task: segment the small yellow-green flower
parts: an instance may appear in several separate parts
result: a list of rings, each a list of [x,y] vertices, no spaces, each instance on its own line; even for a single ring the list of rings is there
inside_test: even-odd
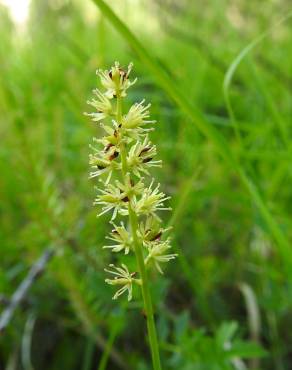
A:
[[[133,207],[136,213],[140,215],[152,216],[159,220],[161,220],[156,213],[157,211],[166,210],[171,210],[171,207],[164,207],[164,202],[169,199],[164,193],[159,191],[160,185],[159,183],[153,190],[152,187],[154,182],[154,178],[148,188],[146,188],[143,194],[140,199],[135,200]]]
[[[129,271],[126,265],[122,264],[121,267],[117,267],[112,264],[110,264],[111,270],[107,269],[105,269],[105,271],[115,276],[114,277],[113,279],[106,279],[105,282],[111,285],[115,285],[120,286],[122,287],[114,294],[113,299],[116,299],[125,292],[128,292],[128,300],[129,302],[132,298],[132,284],[135,283],[139,285],[141,285],[141,280],[139,279],[134,278],[136,274],[135,272],[131,273]]]
[[[148,124],[155,123],[155,121],[153,120],[147,120],[148,117],[149,119],[149,110],[148,110],[151,105],[152,104],[149,104],[145,106],[143,105],[145,101],[146,100],[143,100],[139,103],[135,103],[130,109],[126,115],[124,115],[121,121],[123,129],[124,128],[129,129],[140,128],[145,125]]]
[[[110,236],[106,238],[114,242],[116,244],[102,247],[105,249],[110,249],[114,252],[119,252],[124,250],[125,255],[126,253],[127,255],[132,248],[133,242],[133,238],[131,234],[128,230],[127,231],[123,222],[121,222],[120,226],[113,224],[114,228],[111,232]]]
[[[165,263],[177,257],[177,254],[166,254],[166,251],[170,249],[171,248],[170,243],[170,239],[168,239],[164,241],[155,241],[148,243],[147,242],[148,250],[148,254],[146,258],[145,259],[145,263],[146,265],[152,262],[153,262],[158,271],[162,274],[163,274],[163,272],[160,266],[160,263]]]
[[[125,97],[127,89],[135,83],[137,79],[133,81],[129,81],[129,75],[131,71],[133,65],[129,64],[127,71],[120,67],[120,64],[116,61],[115,64],[109,71],[105,70],[106,71],[98,70],[97,74],[100,78],[102,86],[107,90],[103,94],[110,99],[118,96]]]
[[[143,142],[137,141],[130,149],[127,158],[127,162],[128,166],[138,178],[143,173],[149,175],[148,169],[151,167],[161,167],[162,161],[153,159],[157,154],[155,145],[152,145],[151,141],[148,138],[146,135]]]
[[[101,211],[98,216],[104,215],[103,214],[112,210],[113,212],[112,216],[112,220],[116,218],[118,212],[121,212],[123,214],[127,214],[127,208],[126,204],[129,200],[126,193],[120,191],[120,189],[116,187],[111,184],[108,184],[105,189],[98,189],[101,194],[96,197],[94,204],[103,206]]]
[[[93,92],[96,97],[96,99],[94,98],[86,102],[90,105],[97,110],[95,111],[97,112],[88,113],[84,113],[87,115],[91,117],[93,121],[98,122],[112,115],[113,113],[113,109],[111,101],[103,94],[97,89],[93,90]]]

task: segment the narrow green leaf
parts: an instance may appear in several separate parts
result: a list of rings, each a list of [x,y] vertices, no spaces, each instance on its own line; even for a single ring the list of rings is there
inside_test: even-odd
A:
[[[263,357],[268,355],[267,351],[266,351],[261,347],[258,344],[250,342],[245,342],[239,341],[232,344],[232,349],[228,350],[227,355],[230,359],[231,357],[250,358],[254,358]]]
[[[237,322],[233,321],[229,322],[223,322],[216,333],[216,341],[219,348],[220,348],[224,347],[225,343],[230,342],[232,339],[235,333],[238,328],[238,326]]]

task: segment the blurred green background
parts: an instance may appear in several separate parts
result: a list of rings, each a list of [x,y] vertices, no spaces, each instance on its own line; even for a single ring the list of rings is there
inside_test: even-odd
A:
[[[104,283],[104,268],[113,258],[103,247],[106,233],[110,228],[107,216],[96,218],[97,210],[91,205],[95,194],[94,181],[88,179],[88,145],[99,130],[82,113],[89,110],[85,103],[98,83],[95,73],[96,68],[109,68],[116,59],[123,65],[133,62],[138,81],[128,96],[131,102],[143,99],[152,103],[151,116],[158,121],[156,132],[151,135],[165,166],[154,173],[164,191],[172,196],[173,213],[165,216],[165,223],[173,222],[173,247],[180,257],[167,266],[164,276],[151,275],[163,370],[219,370],[244,369],[283,370],[292,368],[292,254],[291,246],[292,164],[291,126],[292,36],[289,0],[252,1],[236,0],[195,1],[187,0],[108,1],[109,5],[142,44],[147,54],[137,52],[137,45],[91,1],[73,0],[31,0],[27,22],[18,19],[25,14],[24,0],[4,2],[13,7],[18,22],[13,21],[7,5],[0,5],[0,260],[0,316],[11,303],[11,297],[37,260],[52,248],[54,253],[17,308],[0,336],[0,369],[151,370],[151,363],[148,350],[141,298],[129,303],[123,298],[116,302],[111,301],[113,290]]]

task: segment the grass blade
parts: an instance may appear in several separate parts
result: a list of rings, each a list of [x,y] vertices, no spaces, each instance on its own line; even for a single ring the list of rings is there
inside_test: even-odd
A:
[[[236,136],[239,142],[241,142],[240,129],[239,131],[238,123],[235,118],[235,115],[232,106],[230,96],[230,87],[235,73],[239,65],[246,56],[259,44],[278,26],[288,20],[292,16],[292,12],[290,12],[282,18],[274,25],[262,33],[245,47],[241,51],[236,57],[230,65],[224,77],[223,90],[225,101],[226,106],[233,126],[235,131]],[[279,117],[277,112],[274,108],[268,95],[265,91],[265,89],[261,89],[265,94],[265,98],[267,101],[271,112],[274,117],[277,124],[278,124],[279,130],[283,138],[284,143],[288,146],[289,142],[286,136],[285,129],[280,118]]]

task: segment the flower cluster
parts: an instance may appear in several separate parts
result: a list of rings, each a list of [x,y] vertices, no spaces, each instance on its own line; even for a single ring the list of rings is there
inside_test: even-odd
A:
[[[152,144],[148,136],[153,129],[149,125],[156,122],[149,119],[149,112],[150,104],[145,105],[145,101],[133,104],[126,114],[122,114],[122,99],[126,97],[128,88],[134,84],[136,80],[131,81],[129,77],[132,67],[131,63],[126,71],[116,62],[110,70],[98,70],[97,74],[105,91],[93,90],[94,98],[86,102],[96,110],[91,113],[86,113],[94,122],[98,122],[104,133],[103,137],[93,139],[89,161],[92,170],[89,174],[91,178],[99,177],[100,186],[94,204],[100,207],[99,216],[110,212],[113,228],[109,237],[110,244],[103,247],[109,249],[114,253],[122,252],[127,255],[131,252],[135,253],[134,240],[137,240],[142,249],[145,267],[152,266],[156,267],[159,272],[163,273],[161,264],[176,258],[176,254],[169,254],[170,244],[170,238],[163,237],[168,230],[161,226],[161,220],[156,212],[162,210],[171,210],[164,204],[169,198],[160,189],[160,184],[154,185],[154,179],[146,180],[150,175],[149,171],[150,167],[161,167],[161,161],[156,159],[156,146]],[[108,284],[121,286],[112,298],[115,299],[125,292],[128,292],[128,301],[132,298],[132,284],[143,285],[143,280],[136,278],[137,272],[130,273],[126,265],[122,264],[120,268],[110,264],[111,269],[104,270],[114,276],[113,279],[105,279]],[[114,220],[118,217],[125,217],[129,218],[130,212],[134,213],[137,220],[137,226],[136,230],[128,226],[126,222],[115,223]]]

